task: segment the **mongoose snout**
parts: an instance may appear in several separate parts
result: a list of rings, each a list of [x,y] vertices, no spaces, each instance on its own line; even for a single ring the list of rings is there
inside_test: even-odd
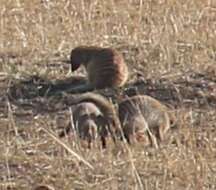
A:
[[[59,135],[59,137],[63,137],[67,134],[69,133],[72,128],[72,124],[74,127],[75,131],[81,139],[87,141],[88,143],[88,147],[91,148],[91,145],[94,140],[96,140],[96,139],[98,135],[98,125],[100,125],[101,124],[97,121],[97,117],[102,115],[102,114],[98,108],[92,103],[87,102],[85,103],[81,103],[73,106],[72,113],[73,111],[72,117],[73,115],[73,123],[69,122],[67,126],[64,131],[62,131]]]

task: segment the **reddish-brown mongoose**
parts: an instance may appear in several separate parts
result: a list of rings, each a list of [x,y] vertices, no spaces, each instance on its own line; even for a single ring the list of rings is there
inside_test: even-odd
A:
[[[127,98],[119,103],[118,109],[119,113],[119,117],[126,140],[130,143],[130,137],[133,133],[133,131],[147,130],[155,132],[157,137],[162,141],[163,140],[166,133],[169,130],[170,126],[170,120],[167,107],[161,103],[157,100],[149,96],[145,95],[138,95]],[[150,140],[155,141],[152,136]]]
[[[73,71],[77,70],[82,64],[84,66],[87,72],[88,76],[88,84],[85,86],[75,87],[74,90],[79,90],[83,88],[87,90],[93,88],[100,89],[108,87],[119,87],[123,86],[126,82],[128,78],[128,68],[121,53],[111,48],[106,48],[90,46],[79,46],[75,48],[71,51],[70,59],[71,69]]]
[[[114,142],[116,142],[116,136],[114,135],[118,134],[121,129],[121,125],[117,114],[115,108],[113,104],[103,96],[102,95],[89,92],[88,93],[82,94],[78,97],[74,99],[70,102],[70,105],[74,105],[75,104],[91,102],[91,103],[95,104],[102,114],[102,117],[100,114],[97,118],[96,116],[96,122],[100,124],[101,125],[100,132],[102,143],[105,148],[106,146],[106,142],[105,138],[107,137],[107,134],[110,134]]]
[[[101,131],[101,129],[104,124],[102,118],[101,120],[102,115],[101,111],[99,109],[95,104],[88,102],[84,102],[73,106],[73,124],[69,123],[65,129],[65,130],[60,133],[58,137],[63,137],[67,134],[69,133],[73,126],[78,135],[82,140],[86,140],[88,143],[88,148],[91,148],[91,144],[93,140],[96,140],[97,135],[106,137],[106,133],[103,131]],[[105,145],[104,140],[101,136],[102,143],[102,147],[105,148]]]

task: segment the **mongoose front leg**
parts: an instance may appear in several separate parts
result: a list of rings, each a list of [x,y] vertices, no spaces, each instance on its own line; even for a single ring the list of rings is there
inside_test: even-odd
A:
[[[101,136],[102,148],[105,149],[106,149],[106,140],[104,136]]]
[[[166,129],[165,127],[161,125],[160,127],[159,125],[159,137],[160,141],[163,141],[164,139],[164,135],[166,132],[165,128]]]

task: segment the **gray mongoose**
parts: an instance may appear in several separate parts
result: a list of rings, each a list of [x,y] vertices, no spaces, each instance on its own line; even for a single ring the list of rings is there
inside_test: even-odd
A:
[[[124,136],[128,144],[133,144],[137,142],[144,142],[145,145],[149,145],[150,143],[155,146],[154,147],[158,148],[158,144],[156,138],[151,132],[149,128],[148,124],[144,117],[141,113],[135,113],[129,116],[123,115],[124,121],[122,118],[121,123],[121,124]]]
[[[80,91],[81,90],[100,89],[108,87],[119,87],[123,86],[126,82],[128,78],[128,68],[125,62],[121,53],[111,48],[106,48],[91,46],[79,46],[71,50],[70,61],[65,61],[71,64],[71,68],[72,72],[78,69],[82,65],[84,66],[87,72],[88,76],[88,84],[81,86],[75,87],[74,90]]]
[[[119,103],[118,110],[120,122],[121,122],[123,130],[126,139],[130,144],[130,136],[133,135],[133,131],[141,131],[144,129],[150,130],[146,132],[150,132],[153,131],[158,139],[163,142],[166,132],[169,130],[170,126],[170,120],[168,112],[168,108],[157,100],[149,96],[145,95],[137,95],[125,99]],[[155,143],[155,139],[152,138],[154,138],[150,133],[152,143],[156,144]]]
[[[105,130],[101,130],[105,124],[101,118],[102,118],[102,114],[98,107],[94,104],[90,102],[84,102],[73,106],[73,125],[75,129],[75,130],[81,139],[86,140],[88,143],[88,148],[91,148],[92,141],[95,140],[98,135],[101,137],[102,145],[104,149],[106,145],[104,138],[108,135],[107,134]],[[67,134],[69,133],[72,128],[72,126],[71,122],[69,122],[64,131],[62,131],[59,135],[59,137],[63,137]]]
[[[115,144],[116,142],[116,134],[118,134],[119,133],[121,129],[121,125],[117,114],[114,106],[110,101],[103,96],[99,94],[96,94],[92,92],[87,92],[89,93],[82,94],[80,95],[76,98],[71,101],[69,101],[70,106],[71,105],[83,103],[88,103],[86,102],[92,103],[99,109],[102,114],[97,117],[96,118],[96,123],[100,125],[101,125],[100,130],[100,136],[102,141],[103,147],[106,147],[106,137],[110,134]]]

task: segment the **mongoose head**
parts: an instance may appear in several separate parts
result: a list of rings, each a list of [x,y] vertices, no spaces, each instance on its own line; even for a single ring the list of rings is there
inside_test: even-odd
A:
[[[81,52],[83,51],[81,47],[77,47],[77,48],[72,49],[70,56],[70,57],[71,70],[72,72],[77,70],[84,61],[84,54]]]
[[[81,118],[83,120],[79,122],[81,123],[78,123],[77,130],[78,133],[80,138],[85,141],[88,142],[88,148],[91,149],[91,144],[97,139],[98,135],[98,133],[96,121],[95,121],[87,115],[86,116]]]

